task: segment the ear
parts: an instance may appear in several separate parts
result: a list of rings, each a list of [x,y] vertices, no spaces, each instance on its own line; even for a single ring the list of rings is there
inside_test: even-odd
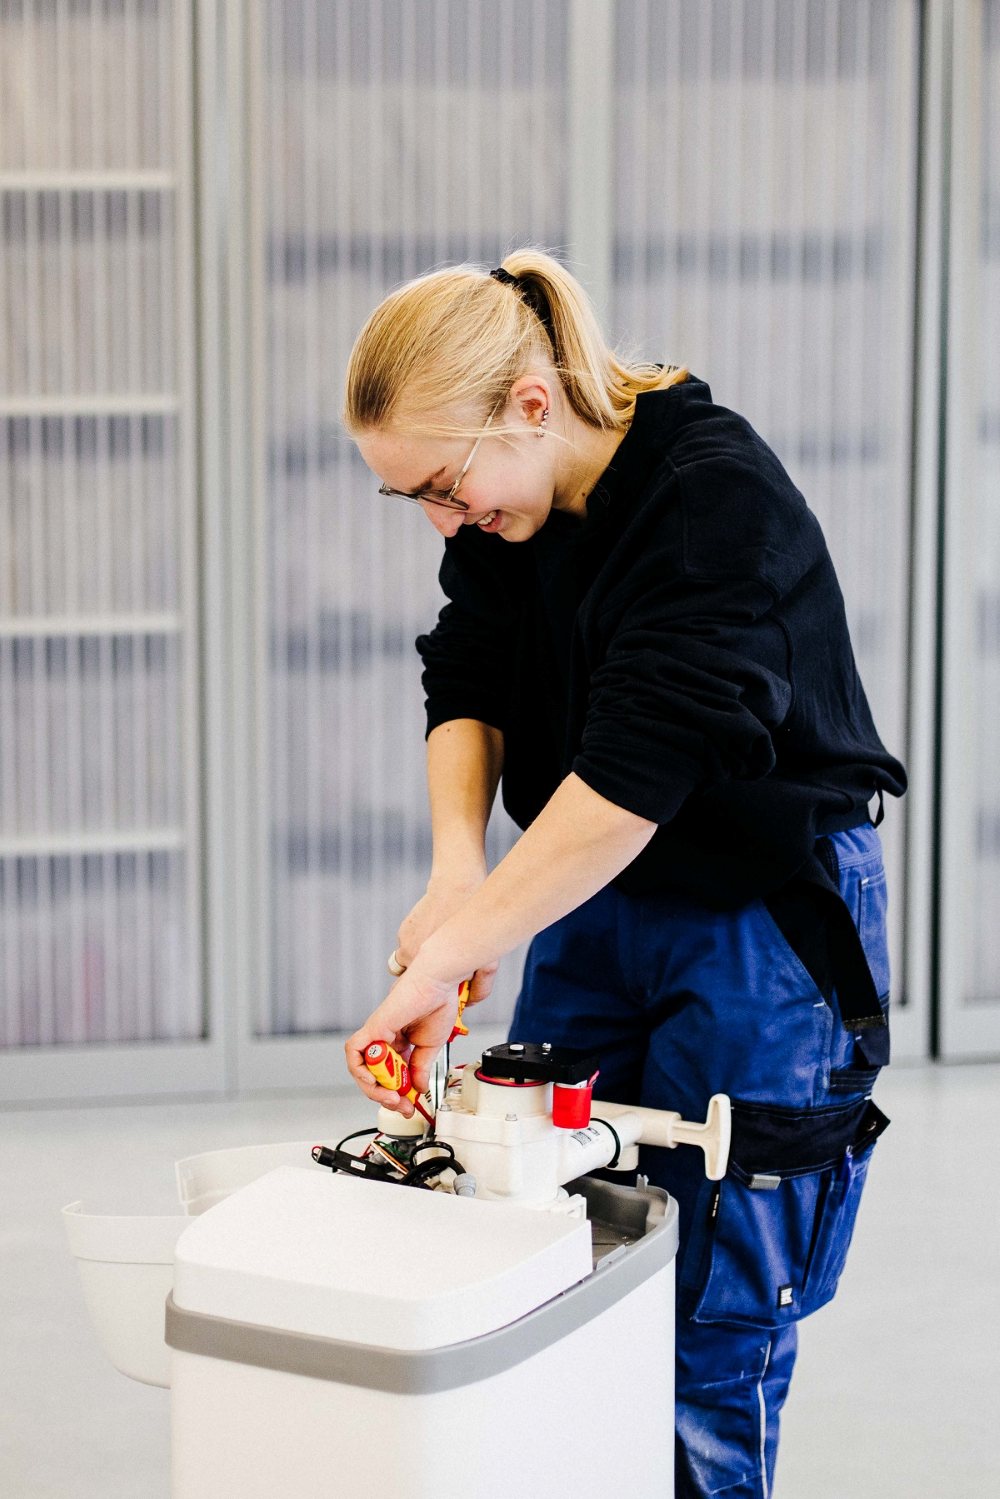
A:
[[[539,429],[544,414],[548,413],[552,405],[552,393],[551,382],[541,375],[526,374],[518,378],[512,386],[509,399],[518,414],[518,418],[534,429]]]

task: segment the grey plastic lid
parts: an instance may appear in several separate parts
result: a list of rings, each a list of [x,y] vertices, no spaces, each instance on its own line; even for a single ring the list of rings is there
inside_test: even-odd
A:
[[[415,1351],[402,1351],[271,1328],[178,1308],[170,1295],[166,1304],[166,1343],[180,1351],[266,1369],[399,1394],[430,1394],[464,1386],[510,1369],[599,1316],[671,1263],[678,1248],[678,1206],[665,1192],[650,1186],[631,1189],[584,1179],[570,1186],[586,1194],[592,1211],[606,1222],[644,1219],[645,1230],[635,1242],[621,1245],[599,1261],[591,1275],[505,1328],[448,1347]]]

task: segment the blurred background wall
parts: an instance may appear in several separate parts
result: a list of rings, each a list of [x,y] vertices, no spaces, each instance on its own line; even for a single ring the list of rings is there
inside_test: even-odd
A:
[[[382,998],[397,922],[421,892],[429,861],[419,664],[411,642],[436,614],[439,540],[418,511],[383,500],[338,423],[345,358],[365,314],[397,282],[449,260],[493,264],[524,241],[554,249],[586,282],[613,336],[642,357],[686,363],[764,434],[821,518],[843,583],[860,669],[884,740],[909,763],[912,791],[883,824],[891,882],[896,1055],[1000,1055],[1000,371],[1000,0],[51,0],[0,0],[0,1098],[19,1101],[318,1084],[340,1074],[342,1034]],[[508,958],[491,1021],[502,1023],[517,987],[517,957]],[[494,859],[513,835],[500,816],[490,834]]]

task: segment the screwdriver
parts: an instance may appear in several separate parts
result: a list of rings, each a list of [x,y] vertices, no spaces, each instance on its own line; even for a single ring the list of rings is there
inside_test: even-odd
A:
[[[421,1103],[416,1089],[413,1085],[408,1065],[385,1040],[377,1040],[367,1047],[364,1054],[364,1061],[375,1082],[410,1099],[415,1107],[428,1122],[433,1124],[433,1119]],[[470,994],[470,981],[465,979],[459,987],[457,1016],[448,1044],[460,1035],[468,1035],[468,1027],[464,1025],[462,1017]]]
[[[434,1120],[421,1103],[416,1089],[412,1084],[409,1066],[385,1040],[375,1040],[364,1051],[364,1063],[376,1082],[390,1090],[396,1092],[412,1101],[415,1107],[428,1122],[433,1124]]]
[[[463,1021],[463,1013],[469,998],[471,987],[471,980],[466,979],[460,984],[458,992],[458,1006],[456,1020],[444,1049],[444,1085],[442,1089],[442,1095],[447,1092],[448,1080],[451,1074],[450,1055],[450,1049],[453,1042],[460,1036],[468,1036],[469,1030]]]
[[[449,1046],[459,1035],[466,1036],[470,1033],[463,1021],[463,1013],[469,998],[471,984],[471,980],[463,980],[459,987],[458,994],[458,1008],[456,1021],[448,1040]]]

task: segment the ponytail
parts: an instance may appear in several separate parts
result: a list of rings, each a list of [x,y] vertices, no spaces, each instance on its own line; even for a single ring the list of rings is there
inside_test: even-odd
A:
[[[607,344],[591,302],[580,282],[551,256],[530,248],[514,252],[503,261],[503,269],[518,279],[523,298],[543,323],[550,339],[553,362],[572,408],[588,425],[605,430],[623,430],[631,420],[637,395],[648,390],[663,389],[686,378],[688,370],[624,362]]]

